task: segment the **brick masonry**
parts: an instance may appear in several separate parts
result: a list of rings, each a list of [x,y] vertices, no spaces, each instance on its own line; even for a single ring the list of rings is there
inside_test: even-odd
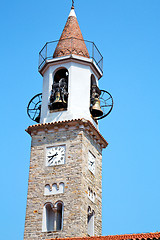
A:
[[[61,36],[54,53],[53,56],[54,58],[58,57],[65,56],[72,54],[78,55],[89,58],[89,54],[85,43],[77,20],[78,19],[74,16],[69,16],[67,20],[66,24],[64,28]]]
[[[36,132],[32,136],[31,153],[29,177],[28,187],[28,191],[25,226],[24,240],[37,240],[50,238],[83,237],[88,236],[87,231],[87,215],[88,205],[95,211],[95,236],[101,235],[102,225],[102,215],[101,211],[102,205],[102,150],[95,140],[95,139],[90,136],[89,132],[84,129],[78,128],[71,128],[66,129],[61,128],[53,131],[46,131],[46,129]],[[43,207],[46,202],[56,203],[59,200],[63,201],[64,205],[63,230],[55,232],[42,232],[42,223]],[[47,146],[63,145],[66,144],[66,160],[64,165],[48,167],[45,166],[45,150]],[[46,184],[61,183],[59,182],[64,182],[65,186],[64,193],[55,195],[47,196],[44,195],[44,188]],[[95,176],[88,169],[88,153],[89,149],[93,153],[96,158],[96,165]],[[96,193],[96,198],[94,204],[88,197],[88,186]]]

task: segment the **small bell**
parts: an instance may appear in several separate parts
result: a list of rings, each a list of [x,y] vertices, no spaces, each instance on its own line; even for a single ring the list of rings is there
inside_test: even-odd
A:
[[[103,115],[103,111],[101,109],[100,104],[100,100],[97,98],[95,98],[93,104],[93,106],[91,108],[91,113],[94,118],[99,117]]]

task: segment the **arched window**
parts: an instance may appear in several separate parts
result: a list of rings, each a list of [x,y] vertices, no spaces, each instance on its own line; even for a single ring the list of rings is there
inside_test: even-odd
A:
[[[50,186],[51,185],[47,184],[46,183],[44,191],[44,195],[50,195],[51,189],[50,190]]]
[[[53,231],[54,230],[55,220],[55,215],[52,204],[47,204],[46,207],[46,227],[47,231]]]
[[[52,184],[52,186],[51,186],[48,184],[45,185],[44,191],[44,195],[48,196],[49,195],[61,194],[64,193],[64,184],[65,183],[61,182],[59,184],[59,188],[57,184],[57,183]]]
[[[54,205],[51,203],[47,203],[44,205],[43,214],[42,231],[45,232],[58,231],[62,230],[63,220],[63,203],[60,201],[59,201]]]
[[[57,216],[56,217],[56,230],[61,230],[62,228],[62,203],[58,202],[56,205]]]
[[[63,68],[59,70],[55,73],[54,78],[53,84],[54,83],[58,83],[60,80],[61,79],[63,78],[67,80],[68,82],[68,77],[69,73],[68,75],[68,70],[64,68]]]
[[[99,117],[103,115],[103,111],[101,110],[99,96],[100,98],[101,92],[99,88],[98,88],[95,76],[92,73],[91,78],[90,94],[90,111],[93,118]]]
[[[90,236],[94,236],[94,214],[95,214],[93,209],[92,211],[90,207],[88,207],[87,223],[88,225],[88,235]]]
[[[53,78],[53,82],[51,94],[50,98],[49,109],[52,110],[58,110],[60,111],[65,110],[67,109],[68,101],[68,76],[69,74],[67,69],[63,68],[61,69],[59,69],[55,74]]]

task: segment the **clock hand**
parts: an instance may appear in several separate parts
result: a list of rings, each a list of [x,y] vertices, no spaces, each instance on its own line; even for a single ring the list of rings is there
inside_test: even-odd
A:
[[[50,162],[55,156],[59,155],[57,153],[51,156],[48,156],[48,158],[51,158],[47,161]]]

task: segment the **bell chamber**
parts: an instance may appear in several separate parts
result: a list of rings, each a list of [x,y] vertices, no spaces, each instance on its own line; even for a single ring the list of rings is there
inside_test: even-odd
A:
[[[96,80],[94,75],[92,73],[91,77],[91,81],[90,98],[90,112],[94,120],[99,120],[104,118],[109,115],[113,108],[113,99],[110,93],[105,90],[101,90],[98,88]]]
[[[67,110],[68,100],[68,70],[66,69],[61,69],[57,71],[54,76],[54,79],[51,92],[48,108],[53,111],[58,111]]]
[[[100,98],[101,93],[100,89],[96,86],[98,85],[92,85],[91,88],[91,104],[90,111],[92,115],[94,118],[99,117],[103,115],[103,111],[101,110],[99,96]]]

